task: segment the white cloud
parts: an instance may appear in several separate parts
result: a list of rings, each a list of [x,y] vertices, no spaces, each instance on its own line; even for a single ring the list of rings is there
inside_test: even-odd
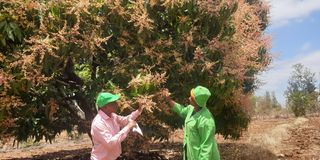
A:
[[[287,83],[289,78],[292,71],[292,66],[295,64],[300,63],[309,68],[312,72],[316,73],[316,78],[319,79],[320,65],[319,61],[320,59],[320,51],[316,51],[308,54],[302,54],[298,55],[293,58],[281,61],[279,60],[274,62],[271,66],[270,70],[261,74],[258,78],[265,83],[265,84],[260,87],[256,92],[256,95],[260,96],[264,95],[266,91],[275,91],[276,96],[279,102],[283,105],[285,104],[285,100],[284,93],[287,87]]]
[[[267,0],[269,3],[271,8],[270,11],[271,20],[271,24],[273,27],[277,27],[285,25],[291,22],[292,21],[302,21],[302,20],[313,12],[318,11],[320,11],[320,0]]]
[[[311,47],[311,43],[307,42],[303,44],[301,48],[302,51],[306,51],[310,49]]]

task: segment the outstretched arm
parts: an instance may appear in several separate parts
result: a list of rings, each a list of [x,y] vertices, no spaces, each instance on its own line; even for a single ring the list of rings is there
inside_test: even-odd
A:
[[[172,108],[171,107],[172,111],[173,111],[177,113],[178,115],[184,119],[185,119],[188,113],[189,109],[188,107],[183,107],[185,106],[178,104],[180,103],[177,103],[169,97],[167,97],[167,101]]]
[[[121,127],[122,127],[128,124],[130,120],[136,120],[140,115],[142,111],[142,109],[143,108],[139,107],[140,108],[134,111],[129,115],[125,116],[115,115],[118,123],[119,123]]]

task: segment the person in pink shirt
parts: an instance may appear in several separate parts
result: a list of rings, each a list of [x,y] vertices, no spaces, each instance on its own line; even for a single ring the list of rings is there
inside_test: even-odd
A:
[[[142,107],[140,105],[139,109],[133,112],[129,115],[125,117],[115,114],[118,108],[117,100],[120,98],[120,94],[112,94],[107,92],[103,92],[98,95],[96,102],[98,113],[93,120],[91,127],[91,133],[92,137],[93,145],[91,153],[91,160],[113,160],[117,159],[120,155],[122,151],[121,150],[121,142],[126,138],[128,134],[136,124],[135,119],[140,115],[142,111]]]

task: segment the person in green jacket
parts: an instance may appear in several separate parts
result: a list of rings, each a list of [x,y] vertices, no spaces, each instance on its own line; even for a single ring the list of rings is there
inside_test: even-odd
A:
[[[206,88],[202,86],[198,86],[191,90],[189,100],[191,104],[186,107],[182,106],[174,101],[169,97],[166,97],[173,111],[177,113],[181,117],[184,119],[184,160],[220,160],[220,156],[217,144],[215,138],[215,123],[212,115],[208,109],[207,110],[206,104],[208,100],[211,95],[210,91]]]

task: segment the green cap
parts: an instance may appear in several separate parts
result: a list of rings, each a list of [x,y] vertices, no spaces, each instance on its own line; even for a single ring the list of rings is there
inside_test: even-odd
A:
[[[207,100],[208,100],[211,95],[210,91],[205,87],[201,86],[197,86],[197,87],[193,89],[193,93],[195,101],[199,106],[200,107],[206,107]]]
[[[109,103],[113,102],[119,99],[120,98],[120,94],[112,94],[108,92],[101,92],[98,96],[96,101],[97,107],[98,110],[102,108]]]

